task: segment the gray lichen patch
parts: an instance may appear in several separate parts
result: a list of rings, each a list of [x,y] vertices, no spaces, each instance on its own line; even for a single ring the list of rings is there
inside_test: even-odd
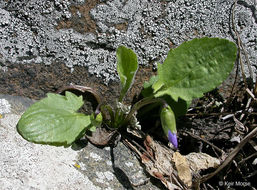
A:
[[[43,63],[47,65],[57,61],[63,63],[72,70],[74,66],[78,65],[87,67],[90,73],[102,79],[107,83],[113,80],[117,80],[115,50],[121,44],[131,48],[138,54],[140,65],[146,65],[158,62],[162,62],[165,58],[169,49],[177,46],[183,42],[197,37],[201,37],[205,36],[226,38],[235,42],[236,38],[231,30],[231,8],[234,0],[222,1],[210,1],[196,0],[192,1],[180,0],[165,1],[129,0],[117,0],[109,1],[95,0],[91,1],[45,0],[40,1],[32,0],[24,1],[0,1],[0,52],[4,60],[4,65],[8,62],[17,63]],[[243,3],[238,3],[236,10],[235,8],[236,25],[249,58],[252,70],[256,74],[256,39],[257,35],[256,12],[256,8],[251,0]],[[246,75],[249,68],[245,67]]]
[[[9,102],[5,99],[0,99],[0,114],[2,114],[9,113],[11,110],[11,106]]]
[[[96,181],[99,183],[103,183],[108,184],[108,181],[112,181],[114,178],[115,177],[113,173],[109,171],[104,172],[98,171],[97,170],[96,175],[97,176]]]

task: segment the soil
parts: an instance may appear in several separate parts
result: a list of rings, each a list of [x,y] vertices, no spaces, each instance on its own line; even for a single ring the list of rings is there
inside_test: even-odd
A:
[[[88,73],[87,68],[80,66],[75,66],[73,72],[67,67],[63,64],[58,63],[54,63],[50,65],[38,64],[11,64],[7,65],[7,73],[1,70],[0,81],[0,93],[5,94],[28,97],[36,100],[40,99],[46,96],[46,93],[51,92],[55,92],[59,89],[63,87],[68,86],[71,84],[91,87],[97,91],[102,97],[104,101],[110,103],[114,103],[115,98],[118,98],[120,90],[120,85],[118,81],[111,81],[108,85],[104,84],[102,80]],[[135,78],[135,82],[128,93],[127,97],[125,101],[128,103],[132,101],[134,97],[138,96],[142,88],[144,82],[149,80],[150,76],[152,76],[154,72],[153,72],[151,67],[144,67],[140,66]]]
[[[101,31],[97,26],[97,25],[94,19],[93,20],[90,14],[91,9],[100,4],[105,4],[105,2],[101,2],[100,0],[92,0],[87,3],[83,5],[73,5],[70,7],[70,11],[72,15],[70,19],[64,19],[59,21],[57,26],[56,28],[57,30],[71,28],[80,33],[88,33],[88,32],[96,34]],[[128,26],[128,22],[125,21],[125,22],[117,24],[111,24],[107,25],[110,27],[113,26],[117,29],[121,31],[126,31]],[[80,11],[80,15],[76,14]]]
[[[95,21],[91,18],[90,14],[90,10],[96,6],[97,4],[101,4],[100,0],[92,0],[87,3],[86,4],[77,6],[73,5],[70,8],[72,15],[71,19],[65,20],[61,20],[56,28],[57,30],[65,28],[72,28],[77,31],[81,33],[91,32],[96,34],[97,27]],[[76,15],[78,10],[81,14],[81,16]]]
[[[240,110],[244,110],[249,98],[244,89],[243,84],[237,83],[234,92],[231,96],[231,91],[232,85],[228,86],[225,82],[222,87],[206,94],[203,98],[193,101],[193,106],[186,115],[178,119],[178,123],[179,149],[181,154],[187,154],[191,152],[204,152],[212,156],[224,159],[224,155],[215,149],[212,145],[216,146],[223,151],[227,155],[235,148],[238,142],[230,140],[237,136],[241,139],[249,133],[256,125],[256,104],[252,103],[250,105],[252,112],[246,112],[242,120],[240,120],[241,126],[238,126],[237,122],[242,115],[242,112],[236,113]],[[89,74],[86,67],[75,66],[73,72],[63,64],[56,63],[47,66],[43,64],[7,64],[8,72],[1,71],[0,80],[0,93],[5,94],[23,96],[38,100],[46,96],[46,92],[56,92],[58,89],[71,84],[75,84],[90,87],[97,91],[102,97],[104,101],[113,104],[115,99],[119,97],[120,86],[117,81],[111,81],[107,86],[98,78]],[[255,183],[257,166],[252,163],[256,157],[251,155],[256,154],[256,145],[257,141],[254,137],[239,152],[235,157],[222,171],[206,182],[201,185],[201,189],[237,189],[241,188],[248,189],[254,189],[251,187],[256,187]],[[126,99],[126,103],[133,102],[141,97],[139,95],[141,91],[143,83],[149,79],[155,73],[151,67],[144,67],[140,66],[136,76],[134,85],[130,90]],[[167,145],[167,141],[160,135],[156,134],[156,127],[160,127],[160,122],[158,118],[148,118],[147,122],[142,120],[143,130],[146,131],[157,140]],[[210,169],[206,171],[202,171],[199,175],[211,173],[215,169]],[[236,118],[221,119],[230,114],[234,114]],[[234,182],[234,184],[229,186],[229,182]],[[207,144],[206,141],[212,144]],[[242,187],[243,183],[246,186]],[[155,128],[148,128],[152,126]],[[88,111],[92,112],[92,109]],[[236,186],[235,182],[238,182]]]

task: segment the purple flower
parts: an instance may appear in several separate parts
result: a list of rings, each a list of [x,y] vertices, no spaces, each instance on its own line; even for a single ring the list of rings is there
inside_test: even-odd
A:
[[[169,129],[168,132],[168,138],[171,143],[172,143],[175,148],[178,148],[178,143],[177,139],[176,132],[172,133]]]

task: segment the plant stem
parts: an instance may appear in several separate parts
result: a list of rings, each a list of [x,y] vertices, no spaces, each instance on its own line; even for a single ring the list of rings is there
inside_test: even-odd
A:
[[[101,108],[100,109],[103,114],[104,112],[103,117],[104,115],[104,120],[107,120],[107,116],[105,110],[107,110],[109,114],[111,123],[111,126],[113,121],[114,121],[114,115],[113,108],[109,105],[101,105]]]
[[[155,98],[152,96],[150,97],[144,98],[133,105],[132,109],[130,111],[124,120],[121,124],[120,127],[127,125],[134,113],[142,107],[149,104],[156,103],[166,104],[166,101],[163,99],[159,98]]]

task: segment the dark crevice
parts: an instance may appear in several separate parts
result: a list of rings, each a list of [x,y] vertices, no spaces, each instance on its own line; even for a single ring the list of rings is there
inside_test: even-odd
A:
[[[112,146],[110,150],[111,158],[112,166],[114,173],[114,174],[118,180],[122,185],[125,189],[129,189],[133,190],[134,189],[128,177],[123,170],[118,167],[115,166],[115,160],[113,151],[113,147]]]
[[[112,47],[107,44],[100,43],[94,42],[87,42],[86,45],[94,50],[97,49],[103,49],[107,51],[116,51],[116,48]]]

